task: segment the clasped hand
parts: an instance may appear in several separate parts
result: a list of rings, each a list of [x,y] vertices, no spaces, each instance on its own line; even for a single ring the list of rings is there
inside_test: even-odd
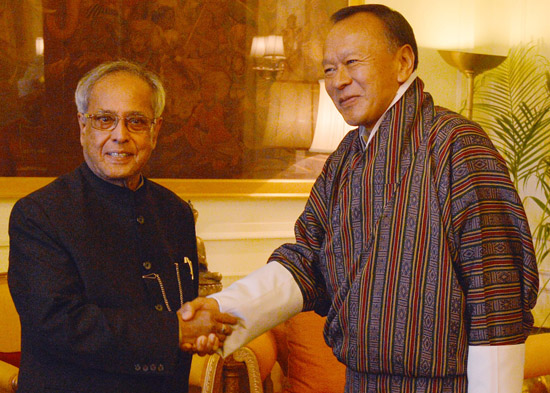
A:
[[[201,356],[214,353],[222,344],[232,331],[232,325],[237,324],[237,318],[229,314],[221,313],[217,302],[213,299],[201,297],[186,303],[178,311],[178,315],[180,334],[180,349],[189,352],[197,353]]]

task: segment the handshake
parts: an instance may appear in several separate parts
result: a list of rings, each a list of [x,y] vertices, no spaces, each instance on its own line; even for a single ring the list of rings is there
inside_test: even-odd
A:
[[[177,312],[179,324],[179,345],[181,350],[188,352],[196,353],[202,356],[207,354],[211,354],[218,350],[225,340],[232,332],[232,325],[237,324],[237,318],[231,315],[220,312],[218,304],[216,300],[209,298],[197,298],[192,301],[186,303]]]

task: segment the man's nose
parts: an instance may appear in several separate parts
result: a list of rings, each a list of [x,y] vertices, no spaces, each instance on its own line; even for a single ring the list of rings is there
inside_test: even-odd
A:
[[[112,139],[120,143],[129,140],[130,131],[128,129],[126,125],[126,122],[124,118],[120,118],[116,126],[111,132],[111,139]]]
[[[333,81],[335,87],[339,89],[342,89],[348,85],[352,82],[352,79],[346,67],[337,67],[335,75]]]

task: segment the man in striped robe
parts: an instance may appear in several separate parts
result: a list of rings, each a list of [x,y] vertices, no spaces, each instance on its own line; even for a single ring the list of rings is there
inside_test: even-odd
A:
[[[412,28],[400,14],[383,6],[373,4],[344,8],[333,16],[334,25],[326,41],[324,63],[327,91],[347,122],[359,128],[350,132],[328,159],[295,226],[296,243],[283,245],[272,254],[269,264],[213,297],[218,301],[195,302],[194,307],[211,307],[240,316],[240,325],[224,346],[225,355],[260,333],[299,312],[311,309],[328,316],[323,335],[337,358],[347,366],[346,392],[456,392],[463,393],[520,392],[523,374],[524,342],[534,321],[530,312],[537,298],[538,276],[529,228],[520,199],[511,182],[505,164],[480,126],[453,112],[436,106],[416,74],[417,50]]]

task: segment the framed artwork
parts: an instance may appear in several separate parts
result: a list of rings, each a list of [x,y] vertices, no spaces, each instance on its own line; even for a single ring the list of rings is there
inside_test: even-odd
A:
[[[0,2],[0,131],[0,176],[54,177],[71,170],[83,161],[73,95],[77,82],[83,74],[102,62],[123,58],[142,64],[160,75],[166,87],[167,100],[159,142],[147,168],[147,176],[157,178],[194,179],[314,179],[322,168],[326,155],[308,151],[313,138],[318,105],[323,41],[330,25],[329,16],[348,2],[340,0],[21,0]],[[277,55],[277,68],[267,72],[263,60],[250,57],[252,43],[257,36],[282,36],[282,54]]]

